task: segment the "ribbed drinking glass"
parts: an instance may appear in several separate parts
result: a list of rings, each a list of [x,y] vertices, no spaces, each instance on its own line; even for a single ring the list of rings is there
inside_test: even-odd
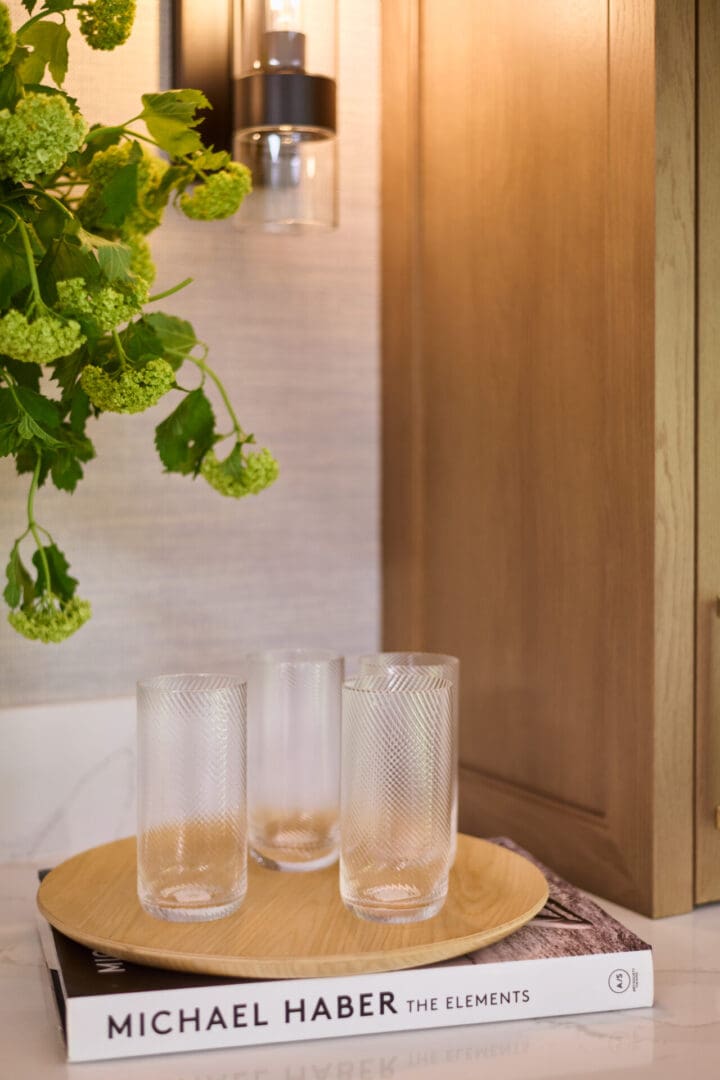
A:
[[[243,680],[231,676],[204,674],[158,676],[137,683],[138,792],[138,894],[142,907],[152,916],[171,921],[203,921],[227,916],[243,902],[247,885],[246,730],[246,686]]]
[[[245,671],[248,679],[249,835],[251,853],[259,862],[272,869],[295,871],[312,870],[329,865],[338,858],[341,701],[344,661],[341,656],[329,651],[296,649],[259,652],[245,658]]]
[[[453,754],[453,796],[452,819],[452,858],[454,862],[457,842],[459,781],[458,776],[459,754],[459,721],[460,663],[457,657],[443,654],[406,651],[408,652],[387,652],[364,655],[359,658],[359,675],[380,675],[386,672],[428,675],[450,681],[454,689],[453,735],[454,739]]]
[[[380,676],[361,676],[346,683],[343,689],[342,772],[340,890],[344,905],[363,919],[391,923],[419,921],[436,915],[446,900],[451,859],[451,829],[453,777],[453,687],[449,681],[420,673],[413,675],[387,673]]]

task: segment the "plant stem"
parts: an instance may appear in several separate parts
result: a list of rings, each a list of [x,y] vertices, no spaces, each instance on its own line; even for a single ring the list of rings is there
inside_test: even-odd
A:
[[[19,229],[24,249],[34,298],[37,303],[42,304],[42,298],[36,271],[34,254],[25,222],[19,214],[6,204],[1,204],[0,210],[10,215],[15,220],[15,226]]]
[[[30,278],[33,295],[37,303],[42,304],[42,299],[36,269],[34,255],[25,223],[19,215],[16,215],[18,227],[19,228],[26,257]]]
[[[39,552],[42,569],[46,585],[45,592],[52,596],[51,580],[49,566],[44,548],[42,544],[34,514],[34,501],[38,486],[41,466],[41,455],[38,453],[32,480],[28,495],[27,505],[28,527],[32,534]]]
[[[176,293],[191,284],[193,281],[193,277],[188,277],[178,284],[164,291],[148,297],[147,303],[150,303],[158,301],[168,297]]]
[[[68,217],[75,222],[75,217],[64,204],[63,202],[52,195],[48,192],[37,188],[28,188],[25,190],[37,196],[42,196],[55,205]],[[72,186],[77,186],[77,184],[73,184]]]
[[[52,14],[60,14],[62,17],[62,21],[65,22],[65,13],[48,11],[43,9],[38,13],[30,18],[17,29],[16,36],[20,37],[24,31],[37,22],[47,17]],[[65,10],[75,10],[75,5],[73,6]]]
[[[125,352],[117,330],[113,328],[112,337],[117,351],[121,366],[124,370],[127,366],[127,356]]]
[[[125,128],[125,134],[129,137],[148,143],[160,149],[161,149],[160,144],[155,140],[150,137]]]
[[[22,405],[16,393],[16,381],[4,367],[0,368],[0,372],[7,383],[8,388],[19,411],[26,411]]]
[[[121,125],[112,125],[105,127],[96,128],[88,133],[85,140],[86,144],[92,142],[101,135],[108,132],[117,132],[129,138],[133,138],[150,144],[156,147],[161,148],[159,143],[150,137],[131,130],[126,125],[141,118],[139,116],[133,118],[126,123]]]
[[[247,437],[241,426],[235,413],[223,384],[213,369],[209,367],[204,360],[190,356],[189,358],[204,374],[208,375],[215,385],[219,392],[232,423],[234,431],[239,441],[245,441]]]

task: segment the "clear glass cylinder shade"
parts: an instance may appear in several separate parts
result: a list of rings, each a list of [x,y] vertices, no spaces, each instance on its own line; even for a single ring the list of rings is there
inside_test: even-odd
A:
[[[451,859],[451,829],[453,774],[453,688],[449,681],[420,674],[412,676],[389,673],[379,676],[361,676],[346,683],[343,689],[343,715],[340,891],[345,906],[362,918],[384,922],[420,921],[436,915],[446,900]]]
[[[233,158],[247,166],[253,175],[253,191],[245,200],[233,220],[236,226],[280,233],[301,233],[307,230],[333,228],[337,223],[336,160],[337,146],[335,138],[313,139],[297,132],[264,131],[234,134]]]
[[[384,673],[392,673],[399,676],[422,674],[448,680],[453,684],[453,799],[452,822],[452,852],[454,861],[457,845],[459,790],[459,719],[460,663],[458,657],[442,654],[409,651],[407,652],[388,652],[364,655],[359,658],[359,675],[380,675]]]
[[[199,921],[222,917],[236,909],[244,898],[247,885],[246,734],[246,683],[232,676],[193,674],[157,677],[139,682],[137,689],[138,811],[138,895],[143,909],[156,917],[172,921]]]
[[[253,190],[233,220],[238,227],[258,227],[273,231],[301,231],[312,228],[330,228],[337,224],[336,70],[337,40],[336,0],[242,0],[236,4],[234,81],[235,85],[233,157],[249,167],[253,175]]]
[[[321,650],[281,650],[250,655],[244,663],[248,686],[248,798],[250,849],[256,859],[271,869],[304,871],[328,865],[337,859],[339,844],[341,693],[344,670],[343,657]]]

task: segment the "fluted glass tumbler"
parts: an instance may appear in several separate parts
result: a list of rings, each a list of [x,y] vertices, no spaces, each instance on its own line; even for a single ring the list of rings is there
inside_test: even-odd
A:
[[[344,667],[344,658],[328,651],[295,649],[270,651],[247,656],[245,666],[248,683],[248,800],[250,853],[267,868],[290,871],[307,871],[330,865],[338,856],[341,695]]]
[[[459,691],[460,663],[457,657],[443,654],[407,651],[409,652],[388,652],[364,655],[359,658],[359,674],[364,675],[379,675],[388,672],[398,675],[407,674],[414,675],[421,674],[449,680],[452,684],[454,691],[453,731],[454,735],[453,762],[452,850],[452,857],[454,862],[457,843],[459,782],[458,777],[459,753]]]
[[[380,676],[361,676],[344,684],[343,695],[340,891],[345,906],[361,918],[388,923],[414,922],[430,918],[442,908],[447,895],[451,853],[453,761],[453,688],[450,681],[423,675],[397,677],[390,673]]]
[[[230,676],[203,674],[159,676],[137,683],[138,813],[137,886],[140,903],[149,914],[169,921],[204,921],[227,916],[242,904],[247,886],[246,727],[246,686],[243,680]]]

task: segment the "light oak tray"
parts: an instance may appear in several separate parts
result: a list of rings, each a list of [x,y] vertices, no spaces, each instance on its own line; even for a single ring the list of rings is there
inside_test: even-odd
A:
[[[479,839],[460,834],[447,902],[437,917],[417,924],[390,925],[361,921],[344,908],[338,892],[338,866],[303,874],[268,871],[250,861],[247,899],[235,913],[221,920],[198,923],[161,922],[142,911],[136,893],[136,839],[128,838],[92,849],[63,862],[44,879],[38,891],[38,906],[43,916],[63,934],[85,945],[138,964],[220,976],[267,978],[308,977],[386,971],[433,963],[492,944],[523,926],[544,906],[548,893],[545,877],[530,862],[509,850]]]

